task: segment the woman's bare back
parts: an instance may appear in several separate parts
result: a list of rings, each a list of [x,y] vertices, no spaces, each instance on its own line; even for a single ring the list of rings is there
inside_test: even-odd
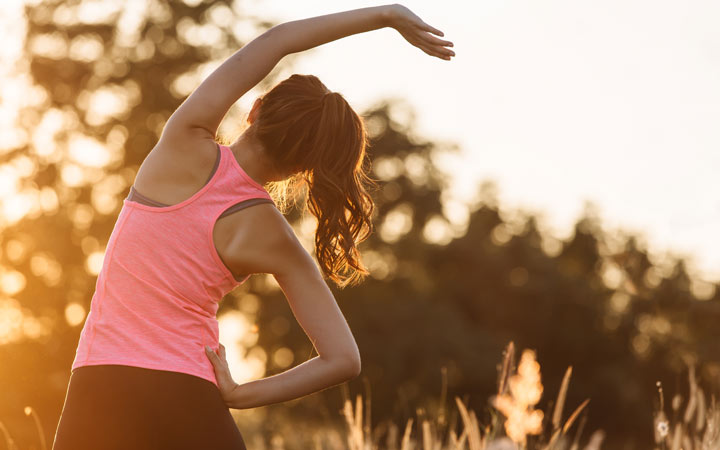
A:
[[[162,140],[158,142],[140,166],[134,182],[134,189],[143,196],[168,206],[178,204],[190,198],[203,188],[211,174],[218,157],[218,151],[216,142],[205,137],[201,138],[186,137],[185,139],[175,139],[172,144]],[[242,255],[251,253],[250,248],[259,241],[252,228],[267,231],[267,216],[264,220],[258,214],[266,217],[268,213],[257,209],[276,209],[272,204],[266,203],[242,209],[221,217],[217,221],[213,230],[213,241],[217,251],[232,273],[241,278],[250,273],[254,273],[252,261],[248,261]],[[244,248],[249,250],[243,253]]]

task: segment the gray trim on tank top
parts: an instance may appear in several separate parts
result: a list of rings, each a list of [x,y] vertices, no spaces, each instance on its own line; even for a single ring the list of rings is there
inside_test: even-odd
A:
[[[242,201],[233,205],[224,211],[218,218],[219,219],[242,209],[261,203],[273,203],[272,200],[265,198],[250,198]],[[129,194],[125,199],[149,206],[160,207],[158,208],[173,206],[158,202],[147,197],[141,194],[131,185]],[[218,168],[221,157],[221,151],[219,144],[215,143],[218,151],[216,159],[212,171],[203,186],[207,184],[212,178]],[[232,274],[236,281],[241,281],[249,274],[238,275]],[[218,257],[229,271],[232,272],[218,252]]]

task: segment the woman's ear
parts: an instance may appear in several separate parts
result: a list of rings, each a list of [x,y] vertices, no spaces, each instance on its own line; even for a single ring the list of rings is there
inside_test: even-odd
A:
[[[260,106],[262,103],[262,97],[257,97],[252,107],[247,119],[248,123],[252,124],[256,119],[259,111]]]

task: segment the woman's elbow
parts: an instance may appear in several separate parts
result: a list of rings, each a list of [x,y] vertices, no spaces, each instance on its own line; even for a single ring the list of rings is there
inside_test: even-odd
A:
[[[351,350],[346,353],[347,367],[350,379],[357,377],[361,371],[361,358],[360,354],[359,349],[355,343]]]
[[[361,360],[359,354],[358,356],[351,358],[347,366],[347,374],[348,379],[352,379],[360,375],[361,371]]]
[[[336,359],[334,366],[336,375],[342,382],[348,381],[358,376],[361,370],[361,361],[359,355],[355,354]]]

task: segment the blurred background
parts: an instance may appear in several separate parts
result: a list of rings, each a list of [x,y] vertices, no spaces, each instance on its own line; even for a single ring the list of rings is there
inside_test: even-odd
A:
[[[537,350],[546,392],[556,393],[567,366],[574,366],[567,400],[570,409],[590,397],[586,427],[607,431],[605,448],[648,448],[652,439],[658,380],[668,395],[687,392],[688,367],[694,366],[705,391],[716,391],[720,375],[720,184],[719,180],[720,38],[714,26],[720,7],[714,1],[525,1],[445,2],[410,0],[403,3],[455,43],[456,58],[450,62],[428,57],[390,28],[353,36],[305,53],[287,56],[263,82],[237,102],[222,124],[221,133],[232,138],[255,97],[292,73],[312,73],[341,94],[365,117],[372,140],[373,177],[378,179],[376,233],[359,246],[372,274],[362,286],[333,291],[361,348],[362,375],[346,384],[290,402],[234,413],[243,436],[282,439],[283,430],[340,425],[343,395],[361,393],[371,398],[373,425],[387,419],[402,422],[459,395],[485,419],[506,342]],[[205,77],[236,50],[275,23],[382,3],[357,1],[201,0],[5,1],[0,17],[0,420],[21,448],[41,448],[34,423],[23,411],[29,405],[36,410],[50,443],[57,425],[77,344],[112,227],[142,161],[155,144],[168,117]],[[236,382],[276,374],[309,358],[313,350],[272,276],[255,275],[223,300],[219,314],[221,334]],[[310,252],[315,222],[294,212],[287,216]],[[442,371],[446,372],[447,396],[441,395]],[[539,406],[549,411],[551,394]]]

